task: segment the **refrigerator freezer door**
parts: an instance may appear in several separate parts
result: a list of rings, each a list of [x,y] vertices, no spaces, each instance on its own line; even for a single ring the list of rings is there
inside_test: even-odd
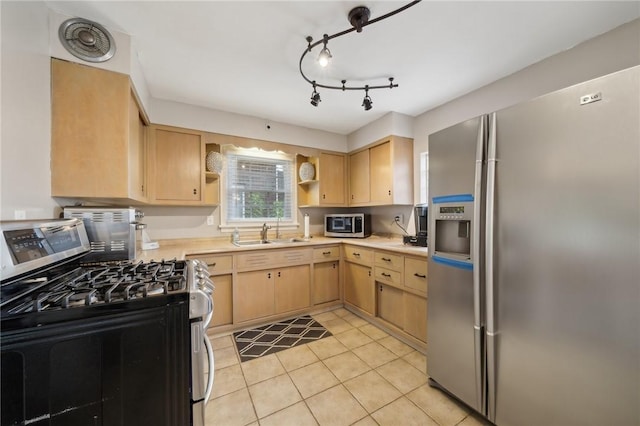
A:
[[[430,258],[429,269],[429,290],[427,350],[427,366],[429,376],[445,389],[476,410],[482,412],[481,395],[477,395],[475,338],[474,325],[474,301],[471,264],[436,257]]]
[[[475,209],[479,205],[481,197],[475,192],[481,185],[476,185],[476,160],[479,131],[484,118],[476,118],[433,134],[429,138],[430,163],[429,172],[429,193],[431,198],[429,206],[429,283],[427,353],[427,370],[432,380],[479,412],[484,412],[483,391],[483,356],[480,317],[480,304],[479,283],[473,281],[478,267],[478,253],[474,250],[476,239],[474,217]],[[450,216],[458,215],[457,211],[453,213],[440,212],[440,206],[449,206],[445,201],[450,197],[456,206],[465,206],[464,217],[458,222],[452,221]],[[464,250],[456,245],[444,244],[442,238],[452,239],[451,229],[454,237],[467,238]],[[465,230],[454,225],[467,224]],[[435,226],[440,217],[440,226]],[[441,242],[436,243],[438,236]]]
[[[495,407],[495,423],[499,425],[640,425],[640,239],[640,167],[640,68],[636,67],[559,91],[497,113],[497,147],[495,225],[495,300],[494,321],[496,365],[488,365],[488,373],[496,379]],[[580,102],[588,95],[596,102]]]

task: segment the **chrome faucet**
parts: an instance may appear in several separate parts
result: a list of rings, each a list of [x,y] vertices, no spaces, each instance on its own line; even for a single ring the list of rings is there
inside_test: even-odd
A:
[[[268,230],[269,229],[271,229],[271,226],[267,226],[267,224],[265,223],[263,223],[261,234],[261,240],[264,242],[268,240],[267,236]]]

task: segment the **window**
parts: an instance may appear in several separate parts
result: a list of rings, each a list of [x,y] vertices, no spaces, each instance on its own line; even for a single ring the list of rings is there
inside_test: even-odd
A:
[[[428,156],[429,158],[428,152],[421,152],[420,155],[420,199],[420,203],[428,203],[428,171],[429,167]]]
[[[294,157],[283,153],[267,152],[256,149],[246,149],[231,147],[223,149],[226,160],[226,171],[224,175],[223,214],[222,223],[231,226],[253,225],[278,221],[293,224],[295,216],[294,208],[295,204],[295,195],[293,179]]]

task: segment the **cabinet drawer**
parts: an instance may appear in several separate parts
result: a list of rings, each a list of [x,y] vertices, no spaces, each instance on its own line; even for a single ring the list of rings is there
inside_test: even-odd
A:
[[[395,271],[402,272],[404,265],[404,257],[401,255],[393,254],[386,252],[382,252],[376,251],[374,255],[374,261],[376,266],[381,266]]]
[[[406,287],[419,291],[427,295],[427,259],[405,258],[405,281],[404,283]]]
[[[310,248],[303,249],[299,249],[289,250],[280,251],[276,253],[277,259],[279,263],[298,263],[307,262],[311,261],[312,253]]]
[[[313,257],[315,261],[321,260],[338,259],[340,255],[340,250],[339,246],[333,246],[329,247],[315,248],[314,251]]]
[[[237,255],[237,265],[238,269],[242,269],[273,266],[276,262],[276,257],[273,252],[264,250],[260,251],[241,254]]]
[[[389,269],[376,266],[374,269],[375,280],[383,282],[388,283],[397,287],[402,287],[402,275],[400,272],[391,270]]]
[[[305,248],[303,249],[281,250],[264,250],[248,253],[241,254],[237,255],[237,265],[238,269],[253,269],[266,267],[269,268],[280,265],[295,264],[305,263],[311,261],[312,253],[310,248]]]
[[[214,256],[210,255],[200,255],[191,257],[192,258],[198,259],[203,262],[204,262],[208,265],[209,273],[213,275],[223,271],[231,271],[233,268],[233,255],[218,255]]]
[[[362,247],[346,245],[345,248],[345,256],[347,260],[364,263],[371,265],[373,262],[373,251],[369,249],[362,248]]]

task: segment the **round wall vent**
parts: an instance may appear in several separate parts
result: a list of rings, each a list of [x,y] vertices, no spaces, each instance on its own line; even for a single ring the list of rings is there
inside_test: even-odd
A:
[[[70,53],[76,57],[89,62],[104,62],[110,59],[114,55],[116,48],[114,40],[111,34],[103,27],[99,24],[82,18],[72,18],[63,22],[59,28],[59,38],[62,44]]]

